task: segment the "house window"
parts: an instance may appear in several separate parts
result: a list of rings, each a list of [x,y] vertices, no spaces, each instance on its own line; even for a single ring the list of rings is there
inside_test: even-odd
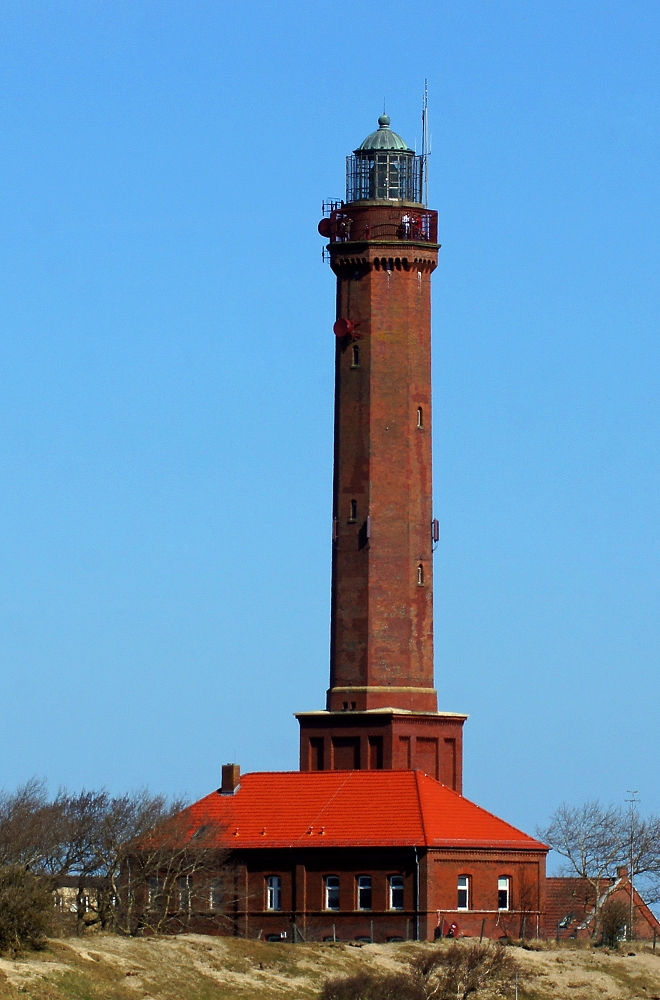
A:
[[[510,906],[510,877],[500,877],[498,880],[498,910],[509,910]]]
[[[360,365],[360,349],[358,345],[354,344],[352,348],[352,368],[358,368]]]
[[[357,878],[358,909],[363,910],[372,910],[372,881],[371,876],[362,875]]]
[[[184,876],[179,878],[178,882],[179,888],[179,909],[183,911],[188,911],[191,909],[193,880],[192,876]]]
[[[222,911],[224,906],[224,897],[222,879],[217,879],[212,881],[209,887],[209,908],[213,911]]]
[[[423,409],[420,405],[417,410],[417,428],[423,428],[424,424],[423,419]]]
[[[393,875],[389,877],[389,908],[393,910],[404,910],[404,878],[400,875]]]
[[[470,905],[469,894],[470,885],[469,884],[469,876],[459,876],[457,886],[457,908],[460,910],[468,910]]]
[[[148,885],[148,903],[151,908],[155,908],[162,905],[163,879],[159,877],[150,877]]]
[[[325,877],[325,910],[340,910],[340,881],[338,876],[330,875]]]
[[[419,586],[424,586],[424,569],[422,564],[419,564],[417,570],[417,582]]]
[[[266,878],[266,909],[278,911],[282,909],[281,902],[281,890],[282,880],[280,876],[274,875]]]
[[[350,514],[349,521],[353,523],[357,521],[357,500],[352,498],[350,505]]]

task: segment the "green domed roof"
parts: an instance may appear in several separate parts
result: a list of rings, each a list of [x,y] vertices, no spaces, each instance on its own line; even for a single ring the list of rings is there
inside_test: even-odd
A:
[[[390,150],[408,152],[414,152],[408,146],[401,136],[391,130],[389,116],[384,114],[378,118],[379,128],[365,139],[355,153],[362,151],[375,150]]]

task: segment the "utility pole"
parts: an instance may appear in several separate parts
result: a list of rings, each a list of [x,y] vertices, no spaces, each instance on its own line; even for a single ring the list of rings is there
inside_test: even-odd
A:
[[[629,868],[630,911],[629,912],[629,940],[633,941],[634,915],[634,847],[636,816],[636,807],[639,801],[637,798],[638,790],[626,790],[631,797],[625,800],[630,805],[630,845]]]

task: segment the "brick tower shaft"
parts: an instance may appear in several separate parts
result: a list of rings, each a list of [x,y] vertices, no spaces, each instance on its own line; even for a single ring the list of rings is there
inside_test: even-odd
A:
[[[335,370],[335,427],[330,687],[325,711],[299,714],[301,770],[419,768],[460,792],[462,788],[462,729],[466,716],[438,711],[434,682],[433,619],[433,546],[435,534],[432,503],[431,392],[431,274],[438,264],[437,215],[422,204],[424,162],[389,127],[389,118],[382,116],[378,128],[347,161],[347,202],[334,203],[318,229],[327,239],[331,266],[337,277],[337,304]]]
[[[425,712],[438,711],[433,679],[432,461],[431,444],[431,317],[430,276],[437,263],[438,246],[410,241],[403,245],[396,239],[371,239],[355,246],[355,235],[401,229],[409,209],[375,205],[351,210],[352,241],[333,245],[332,265],[337,277],[337,312],[340,323],[354,330],[337,338],[336,361],[334,521],[331,635],[331,674],[327,708],[332,711],[373,709],[386,706]],[[436,234],[437,216],[426,212],[429,232]]]

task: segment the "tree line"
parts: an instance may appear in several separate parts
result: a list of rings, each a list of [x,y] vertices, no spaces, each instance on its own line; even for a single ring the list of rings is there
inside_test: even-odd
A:
[[[211,820],[196,830],[191,845],[184,800],[152,794],[144,790],[114,797],[105,790],[69,793],[66,789],[49,798],[44,781],[31,780],[13,792],[0,792],[0,950],[38,945],[52,928],[57,890],[65,882],[74,886],[75,902],[72,907],[76,931],[81,934],[87,921],[97,922],[104,929],[129,934],[164,930],[174,911],[184,924],[195,903],[195,894],[215,890],[215,910],[220,916],[223,904],[217,882],[226,866],[226,853],[217,848],[217,827]]]

